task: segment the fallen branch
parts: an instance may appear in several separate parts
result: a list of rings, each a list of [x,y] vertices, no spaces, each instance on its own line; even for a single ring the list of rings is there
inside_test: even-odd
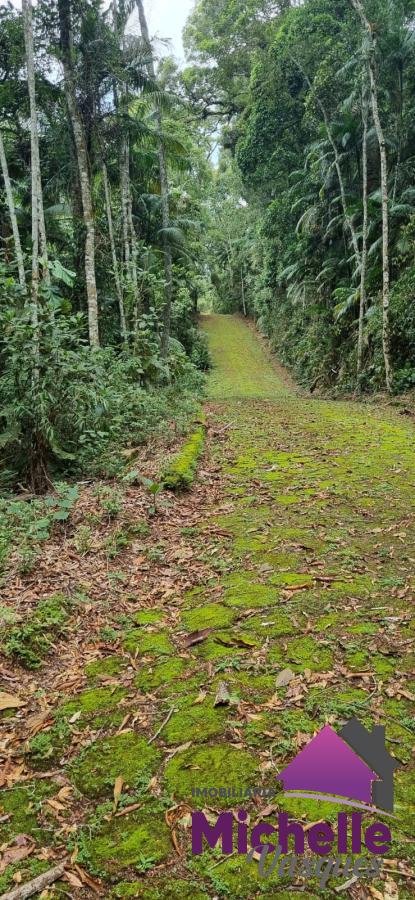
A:
[[[155,733],[148,741],[148,745],[150,745],[159,735],[170,719],[175,710],[175,709],[174,705],[170,710],[168,714],[161,724],[159,728]],[[0,900],[2,900],[2,898],[0,898]]]
[[[63,874],[68,860],[66,859],[55,866],[23,885],[17,887],[11,891],[4,894],[0,897],[0,900],[22,900],[42,891],[44,888],[58,880]]]

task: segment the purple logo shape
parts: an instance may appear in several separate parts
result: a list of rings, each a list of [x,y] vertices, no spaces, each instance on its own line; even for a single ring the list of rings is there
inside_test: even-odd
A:
[[[313,796],[317,799],[331,799],[320,795],[332,795],[343,798],[351,805],[378,806],[385,810],[393,810],[393,771],[399,764],[385,749],[385,729],[381,726],[375,726],[369,733],[357,719],[353,719],[344,726],[339,736],[329,724],[325,726],[278,775],[284,786],[284,790]]]

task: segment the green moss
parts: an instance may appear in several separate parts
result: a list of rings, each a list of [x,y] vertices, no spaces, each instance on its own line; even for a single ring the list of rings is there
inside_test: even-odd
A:
[[[203,451],[205,440],[205,427],[201,424],[186,441],[179,452],[170,463],[162,477],[162,481],[165,487],[176,491],[188,490],[191,486],[195,476],[198,460]]]
[[[167,789],[173,798],[191,801],[193,805],[202,807],[207,804],[206,797],[201,796],[192,798],[192,789],[219,786],[251,787],[256,784],[258,763],[255,757],[247,751],[235,749],[226,745],[215,745],[201,748],[191,748],[183,752],[179,753],[168,762],[165,769],[165,782]],[[232,807],[235,802],[232,798],[216,798],[209,801],[212,805],[220,807]]]
[[[235,617],[235,613],[231,610],[219,604],[211,603],[198,608],[183,613],[182,618],[183,623],[189,632],[209,627],[225,627],[231,624]]]
[[[404,833],[413,837],[415,822],[415,785],[414,774],[413,770],[398,771],[395,777],[395,804],[394,811],[400,824],[400,827]]]
[[[50,768],[53,763],[57,763],[62,755],[66,746],[70,743],[70,728],[63,722],[58,721],[57,724],[46,730],[40,732],[31,739],[28,745],[27,754],[32,768],[41,770]]]
[[[116,656],[109,656],[104,658],[96,660],[86,665],[85,672],[88,678],[92,680],[101,675],[112,677],[118,675],[125,663],[122,657]]]
[[[212,870],[212,859],[209,854],[205,854],[196,860],[195,866],[211,883],[216,895],[243,900],[249,900],[257,896],[262,882],[265,889],[268,880],[260,879],[257,862],[248,863],[245,858],[238,856],[224,860],[218,868]],[[275,892],[275,879],[271,877],[273,884]]]
[[[39,601],[33,614],[28,618],[24,624],[14,626],[7,629],[7,634],[4,635],[5,641],[4,647],[6,655],[14,657],[24,666],[29,669],[36,669],[41,665],[44,658],[49,652],[56,638],[62,633],[68,617],[68,598],[60,594],[56,594],[46,599]]]
[[[250,647],[239,647],[233,645],[234,631],[219,631],[207,637],[207,639],[191,648],[194,654],[207,660],[217,661],[233,657],[236,659],[251,651]]]
[[[364,651],[351,651],[346,653],[345,660],[346,665],[352,669],[359,671],[368,671],[371,667],[368,654]]]
[[[350,627],[349,630],[352,634],[371,635],[376,634],[380,627],[370,622],[362,622]]]
[[[275,714],[263,712],[256,714],[255,720],[251,720],[244,728],[243,734],[244,740],[249,747],[261,748],[265,747],[270,743],[275,741],[275,736],[277,727],[275,720]]]
[[[100,713],[108,713],[112,712],[117,713],[117,707],[121,699],[126,696],[127,692],[124,688],[108,686],[91,689],[74,696],[71,700],[60,708],[58,715],[66,719],[70,718],[79,711],[81,714],[79,721],[80,725],[85,721],[89,723],[90,719]]]
[[[312,586],[313,580],[310,575],[298,573],[279,573],[274,575],[273,575],[268,579],[271,584],[283,587],[308,586]]]
[[[137,624],[142,626],[146,625],[157,624],[162,619],[163,615],[162,611],[156,610],[141,610],[133,616],[134,620]]]
[[[393,676],[399,666],[399,660],[395,657],[386,657],[379,654],[371,657],[371,665],[377,676],[382,677]]]
[[[337,625],[340,620],[340,613],[328,613],[319,619],[316,624],[316,629],[320,631],[332,628],[332,627]]]
[[[329,715],[333,715],[345,718],[349,718],[355,715],[361,718],[369,696],[361,688],[350,688],[346,690],[336,691],[329,688],[322,689],[316,688],[311,688],[305,702],[305,708],[307,712],[313,712],[319,717],[319,721],[324,721],[325,717]]]
[[[268,638],[274,638],[282,636],[288,636],[297,632],[298,628],[293,624],[290,618],[278,608],[271,610],[268,615],[250,617],[247,624],[250,632],[254,632],[254,634],[264,641]]]
[[[141,669],[135,677],[134,682],[135,686],[144,691],[152,690],[164,685],[173,689],[173,684],[185,671],[185,662],[181,659],[178,658],[174,659],[170,659],[153,667],[147,666]]]
[[[226,680],[231,684],[233,690],[240,694],[242,699],[247,700],[254,704],[261,704],[271,697],[275,692],[275,675],[256,675],[252,672],[247,671],[245,672],[240,672],[230,678],[226,675]]]
[[[284,734],[290,737],[292,737],[299,732],[301,733],[312,734],[316,731],[316,722],[308,715],[301,710],[285,710],[280,722],[281,727]]]
[[[147,808],[132,815],[110,820],[86,845],[89,862],[95,872],[113,874],[133,867],[136,871],[145,870],[149,862],[153,866],[159,864],[168,857],[172,848],[169,831],[163,817],[158,810]]]
[[[123,646],[124,650],[132,654],[138,654],[144,656],[157,656],[170,655],[174,653],[174,647],[169,638],[167,631],[149,632],[143,633],[142,629],[133,629],[127,633],[123,642]]]
[[[270,607],[276,604],[278,598],[278,594],[268,586],[264,584],[256,584],[249,581],[242,577],[239,584],[232,587],[225,592],[223,600],[227,606],[241,608],[265,608]]]
[[[333,656],[332,652],[327,646],[323,646],[308,636],[305,636],[294,640],[288,643],[286,652],[287,660],[292,663],[295,671],[302,671],[307,668],[313,671],[327,671],[332,667]]]
[[[223,733],[228,712],[223,706],[214,708],[211,701],[205,700],[202,704],[194,705],[189,705],[174,714],[163,730],[163,739],[169,745],[181,744],[191,740],[198,743],[204,742]]]
[[[208,896],[195,882],[186,881],[176,878],[172,875],[169,879],[149,879],[138,882],[121,882],[112,890],[110,896],[120,900],[124,898],[143,898],[143,900],[182,900],[207,900]]]
[[[2,791],[0,795],[0,802],[1,814],[10,816],[6,823],[0,825],[0,844],[8,841],[16,835],[22,833],[30,835],[37,841],[43,841],[47,839],[39,817],[43,801],[53,794],[57,786],[46,780],[41,780],[26,782],[11,789]]]
[[[90,797],[110,796],[113,790],[115,779],[119,776],[123,777],[125,784],[132,786],[143,777],[151,777],[160,762],[160,754],[153,745],[149,746],[146,740],[131,732],[127,732],[107,738],[103,738],[96,741],[80,753],[71,765],[69,771],[70,776],[76,786],[85,796]]]

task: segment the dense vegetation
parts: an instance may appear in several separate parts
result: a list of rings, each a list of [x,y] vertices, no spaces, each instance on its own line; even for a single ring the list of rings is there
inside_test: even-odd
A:
[[[0,487],[3,492],[21,483],[40,493],[69,472],[115,475],[120,469],[120,445],[135,445],[168,421],[183,427],[194,408],[209,357],[194,314],[201,305],[252,315],[299,380],[316,389],[406,391],[415,385],[414,239],[415,231],[415,158],[413,154],[415,46],[413,0],[307,0],[301,3],[265,0],[198,0],[184,32],[188,61],[183,71],[151,44],[143,3],[118,0],[109,6],[96,0],[24,0],[21,10],[9,2],[0,11],[0,113],[1,215]]]
[[[414,496],[415,318],[415,149],[415,0],[196,0],[185,30],[186,63],[179,67],[146,25],[151,0],[0,0],[0,703],[0,900],[33,896],[157,900],[239,900],[338,897],[412,900],[415,895],[414,788]],[[326,724],[338,732],[349,719],[358,717],[373,748],[364,779],[341,796],[333,751],[332,782],[316,768],[313,793],[288,791],[287,766]],[[247,850],[277,824],[280,811],[289,816],[306,855],[276,852],[263,869]],[[358,808],[363,834],[381,835],[357,855],[355,839],[335,847],[337,813]],[[191,812],[201,808],[212,831],[197,853]],[[216,815],[233,808],[234,846],[220,839]],[[267,343],[311,391],[300,391],[272,357]],[[172,14],[180,16],[190,0],[171,0]]]
[[[120,446],[140,444],[154,429],[174,418],[179,427],[186,422],[201,386],[200,370],[207,366],[206,347],[196,328],[194,316],[196,297],[203,290],[202,237],[206,211],[200,198],[211,173],[204,152],[204,143],[185,104],[174,90],[174,72],[168,60],[156,75],[143,5],[138,3],[140,35],[129,34],[128,21],[134,5],[119,1],[106,10],[100,2],[40,2],[34,6],[26,0],[21,13],[10,3],[0,9],[0,129],[1,185],[0,308],[1,328],[0,389],[2,465],[0,475],[2,491],[22,482],[40,493],[63,472],[80,471],[113,475],[120,469]]]
[[[293,366],[297,378],[314,387],[337,386],[342,390],[387,388],[400,393],[415,384],[414,230],[415,226],[414,88],[415,54],[413,0],[305,0],[301,3],[266,0],[200,0],[187,26],[186,39],[192,63],[184,73],[185,85],[202,120],[219,123],[224,147],[216,190],[224,196],[218,221],[221,233],[213,245],[213,277],[222,310],[248,310],[272,339],[282,360]]]

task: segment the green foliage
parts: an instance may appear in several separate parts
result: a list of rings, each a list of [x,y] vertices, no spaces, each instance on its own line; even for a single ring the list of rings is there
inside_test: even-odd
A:
[[[49,653],[55,638],[63,632],[68,616],[69,600],[59,593],[46,599],[39,601],[33,614],[27,618],[25,622],[7,629],[7,632],[3,634],[5,656],[12,656],[28,669],[35,669],[40,667],[45,656]]]
[[[171,415],[176,403],[180,403],[182,412],[179,418],[186,419],[188,408],[192,409],[194,395],[201,389],[201,379],[180,346],[172,346],[170,358],[170,383],[164,387],[160,382],[150,387],[145,385],[153,364],[144,351],[144,338],[141,343],[142,356],[118,353],[110,347],[93,353],[83,344],[81,335],[82,321],[80,317],[68,317],[59,309],[46,305],[40,316],[39,331],[39,366],[33,359],[32,330],[29,311],[5,308],[2,317],[3,334],[2,355],[3,370],[0,379],[0,415],[2,419],[3,481],[11,485],[18,479],[27,480],[35,490],[47,488],[50,468],[57,473],[65,471],[89,471],[95,474],[113,474],[122,467],[123,461],[119,451],[128,441],[135,445],[142,442]]]
[[[385,385],[382,343],[381,297],[382,293],[382,206],[378,143],[370,104],[367,160],[369,180],[368,217],[367,303],[363,321],[363,369],[357,377],[357,341],[360,295],[360,269],[351,236],[351,224],[361,251],[363,224],[362,179],[363,156],[362,83],[368,82],[364,59],[367,40],[350,0],[307,0],[300,4],[282,3],[270,10],[267,2],[253,0],[236,13],[234,1],[201,0],[191,16],[185,33],[193,61],[182,77],[190,99],[199,112],[218,121],[223,143],[218,168],[210,193],[209,266],[216,310],[224,312],[246,311],[256,319],[259,329],[270,338],[282,361],[292,368],[298,381],[314,389],[375,391]],[[412,75],[415,67],[414,10],[412,3],[374,0],[364,5],[375,34],[380,116],[386,138],[389,175],[390,274],[391,284],[390,339],[395,392],[414,387],[413,257],[414,239],[414,157],[411,127],[415,102]]]
[[[15,550],[16,565],[21,574],[25,574],[33,568],[42,543],[50,537],[53,530],[64,526],[78,497],[78,491],[77,486],[58,482],[54,486],[54,492],[44,499],[10,500],[0,500],[0,557],[1,567],[5,564],[11,552]]]

